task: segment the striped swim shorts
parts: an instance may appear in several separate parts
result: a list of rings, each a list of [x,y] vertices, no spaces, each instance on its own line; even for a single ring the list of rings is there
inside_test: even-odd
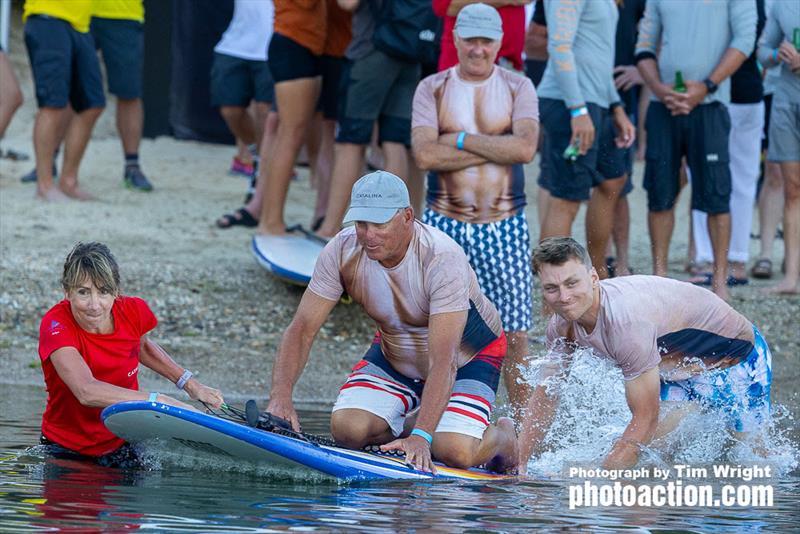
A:
[[[376,336],[375,340],[363,358],[354,366],[350,375],[341,388],[333,410],[350,409],[364,410],[385,420],[396,438],[403,433],[406,417],[416,415],[425,384],[424,380],[408,378],[396,371],[386,359],[380,346],[380,337]],[[506,336],[502,335],[479,352],[465,365],[458,369],[452,394],[435,432],[453,432],[481,439],[489,423],[495,400],[502,364],[507,348]]]
[[[446,216],[426,208],[423,214],[423,222],[444,232],[461,246],[477,276],[480,288],[495,306],[500,314],[504,331],[509,332],[528,331],[532,326],[532,279],[530,237],[525,212],[521,211],[514,216],[492,223],[467,223]]]

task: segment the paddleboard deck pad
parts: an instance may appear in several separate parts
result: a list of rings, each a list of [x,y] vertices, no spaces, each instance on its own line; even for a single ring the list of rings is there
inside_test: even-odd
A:
[[[291,233],[279,236],[257,235],[253,237],[251,245],[252,253],[259,264],[275,276],[287,282],[298,285],[307,286],[311,278],[317,258],[326,244],[322,240],[300,226],[286,229]]]
[[[500,480],[514,477],[475,468],[466,470],[446,467],[438,462],[436,475],[417,470],[405,463],[403,456],[364,450],[351,450],[335,446],[328,439],[279,430],[269,431],[253,427],[227,417],[191,411],[160,403],[145,401],[130,401],[115,404],[103,410],[101,417],[106,427],[117,436],[132,443],[145,442],[183,445],[188,451],[199,451],[242,460],[259,465],[288,468],[305,467],[344,480],[413,479],[441,478],[471,480]]]

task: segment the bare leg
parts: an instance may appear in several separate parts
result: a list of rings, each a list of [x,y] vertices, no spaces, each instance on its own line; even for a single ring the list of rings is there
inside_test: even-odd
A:
[[[669,246],[674,226],[674,209],[656,212],[650,211],[648,214],[648,224],[651,241],[651,252],[653,263],[653,274],[659,276],[667,276]]]
[[[540,240],[550,237],[565,236],[571,235],[571,226],[577,214],[580,207],[580,202],[570,201],[555,197],[551,195],[548,205],[547,216],[542,226]]]
[[[548,213],[549,201],[551,197],[550,191],[540,186],[539,185],[537,192],[537,213],[539,225],[540,228],[543,228]]]
[[[324,119],[321,122],[321,135],[319,151],[316,159],[313,173],[315,177],[317,190],[317,196],[315,210],[312,221],[314,222],[325,217],[327,207],[330,194],[332,168],[333,164],[336,120]]]
[[[620,198],[616,204],[614,222],[612,233],[615,248],[617,268],[616,273],[617,276],[625,276],[631,274],[629,262],[629,243],[630,215],[629,204],[626,196]]]
[[[780,164],[767,161],[765,164],[764,179],[758,201],[760,242],[759,258],[771,259],[773,254],[773,247],[776,231],[783,212],[784,196],[784,187]]]
[[[783,280],[770,290],[778,293],[797,294],[800,290],[799,284],[800,280],[800,161],[788,161],[780,163],[784,184],[785,195],[783,228],[785,253],[785,274]]]
[[[513,423],[509,418],[503,417],[498,420],[496,424],[488,426],[480,440],[467,435],[447,432],[438,432],[434,435],[432,447],[432,454],[434,458],[451,467],[466,469],[473,466],[485,464],[493,471],[502,472],[514,467],[518,464],[519,452],[518,442]]]
[[[251,105],[249,112],[252,117],[254,114],[254,123],[256,135],[255,144],[260,145],[262,138],[263,140],[264,129],[268,115],[271,110],[271,103],[254,101]]]
[[[90,108],[74,115],[66,132],[64,148],[64,161],[59,186],[62,192],[73,198],[81,200],[92,200],[92,196],[79,188],[78,175],[79,166],[92,132],[95,123],[103,111],[103,108]],[[37,173],[40,171],[37,163]]]
[[[729,297],[727,282],[728,269],[727,262],[728,249],[730,241],[731,225],[730,213],[708,215],[708,226],[709,234],[711,239],[714,258],[714,264],[712,284],[712,290],[721,298],[727,301]]]
[[[16,77],[7,56],[4,52],[0,52],[0,140],[4,135],[6,130],[16,110],[23,104],[23,95]]]
[[[118,99],[117,103],[116,122],[117,127],[122,143],[124,154],[137,154],[139,150],[142,135],[143,123],[143,108],[141,99],[137,98],[135,99]]]
[[[308,155],[309,165],[311,171],[310,176],[310,182],[312,187],[317,188],[316,168],[322,141],[321,137],[321,133],[323,117],[321,112],[316,111],[308,127],[305,138],[305,147]]]
[[[244,207],[254,218],[258,218],[261,212],[263,204],[263,196],[265,192],[267,162],[271,159],[272,151],[277,131],[279,121],[277,112],[270,111],[267,116],[264,128],[264,133],[259,148],[259,158],[261,163],[258,170],[258,175],[256,183],[256,188],[252,198]]]
[[[522,379],[523,373],[521,368],[525,369],[529,365],[528,344],[527,332],[519,331],[515,332],[506,332],[508,343],[508,352],[502,369],[503,373],[503,379],[508,395],[509,403],[512,409],[514,420],[521,421],[522,417],[521,412],[531,395],[533,387]]]
[[[33,132],[33,138],[36,162],[37,186],[36,197],[46,201],[63,201],[67,198],[61,191],[54,186],[53,173],[54,153],[61,140],[61,133],[69,120],[71,113],[68,108],[57,108],[43,107],[38,110],[35,120]]]
[[[369,445],[385,444],[393,440],[394,436],[385,420],[369,412],[359,409],[340,409],[331,414],[331,433],[335,441],[342,446],[353,449],[359,449]]]
[[[314,113],[314,109],[320,92],[321,78],[315,77],[276,83],[275,90],[278,104],[279,124],[271,156],[266,166],[266,187],[264,191],[264,201],[259,219],[258,234],[266,234],[281,235],[285,233],[284,208],[290,180],[293,172],[295,161]]]
[[[237,139],[241,141],[246,151],[239,150],[239,154],[240,160],[245,154],[249,161],[243,160],[245,162],[251,162],[252,158],[247,150],[247,146],[256,142],[256,128],[253,120],[247,108],[238,106],[221,106],[220,113],[231,131]]]
[[[335,143],[335,154],[330,193],[325,220],[317,233],[324,237],[332,237],[341,229],[342,221],[348,207],[352,186],[361,174],[364,163],[365,146],[351,143]]]
[[[425,183],[427,172],[418,168],[410,150],[406,150],[408,166],[408,179],[405,180],[409,190],[410,200],[416,216],[419,219],[421,219],[425,200]]]
[[[615,208],[620,194],[626,182],[626,176],[606,180],[593,188],[586,215],[586,225],[587,247],[592,263],[601,279],[608,278],[605,257],[605,251],[613,228]]]

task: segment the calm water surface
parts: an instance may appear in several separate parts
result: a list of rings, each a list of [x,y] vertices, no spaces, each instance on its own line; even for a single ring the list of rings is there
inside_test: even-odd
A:
[[[354,531],[375,532],[428,530],[446,532],[520,532],[540,527],[548,530],[639,531],[683,530],[696,532],[765,531],[797,531],[800,527],[800,473],[790,460],[778,459],[782,472],[766,482],[774,487],[774,505],[770,508],[568,508],[568,482],[556,479],[485,483],[439,482],[434,483],[404,482],[343,484],[305,472],[277,473],[214,459],[154,453],[152,470],[129,472],[43,457],[32,444],[37,443],[45,393],[40,389],[0,385],[0,532],[53,531],[115,531],[128,530],[188,532]],[[324,432],[328,421],[327,412],[301,413],[307,431]],[[546,470],[545,465],[533,465],[531,471]]]

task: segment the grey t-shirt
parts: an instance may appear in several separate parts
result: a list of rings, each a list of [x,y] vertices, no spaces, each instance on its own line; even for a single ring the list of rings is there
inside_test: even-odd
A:
[[[684,80],[702,81],[710,75],[728,48],[734,48],[740,51],[747,57],[753,52],[756,36],[757,14],[755,0],[647,0],[644,18],[640,21],[636,55],[647,51],[658,56],[658,68],[662,82],[672,85],[676,71],[681,70]],[[719,101],[728,104],[730,100],[730,78],[719,84],[718,90],[704,99],[703,104]],[[658,100],[654,94],[651,100]]]
[[[794,29],[800,28],[800,1],[792,0],[781,0],[772,2],[767,13],[767,21],[758,46],[758,60],[767,68],[778,64],[774,57],[774,50],[779,47],[780,43],[784,40],[792,41]],[[774,101],[783,101],[796,103],[800,102],[800,72],[792,72],[788,65],[781,62],[778,67],[773,68],[780,73],[773,79],[774,87]]]
[[[592,348],[599,354],[612,360],[621,370],[625,379],[630,380],[659,365],[662,379],[678,380],[718,366],[735,364],[747,357],[753,348],[754,337],[752,324],[729,305],[708,290],[688,283],[660,277],[637,275],[604,280],[600,282],[600,308],[594,329],[589,333],[575,321],[568,321],[555,314],[551,319],[546,330],[547,347],[558,352],[558,340],[565,337],[579,346]]]
[[[549,59],[541,82],[537,89],[539,97],[563,100],[567,107],[574,107],[584,103],[592,103],[605,107],[620,100],[614,84],[613,76],[616,27],[619,15],[615,0],[544,0],[545,13],[548,27],[548,45]]]
[[[352,20],[352,36],[351,41],[345,52],[345,57],[350,60],[354,61],[362,58],[369,54],[374,48],[372,40],[375,29],[375,14],[382,8],[382,0],[361,0],[357,8],[353,13]]]

